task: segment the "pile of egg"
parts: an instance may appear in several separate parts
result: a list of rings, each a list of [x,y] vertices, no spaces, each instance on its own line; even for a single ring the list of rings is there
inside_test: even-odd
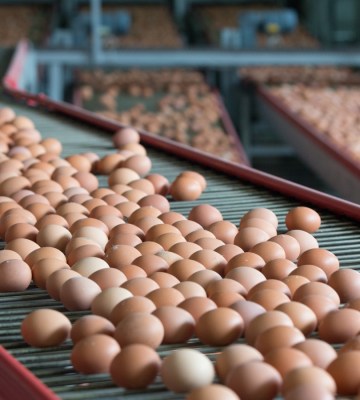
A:
[[[25,317],[21,325],[22,338],[28,345],[41,348],[60,346],[66,341],[72,343],[71,360],[74,370],[81,374],[108,373],[115,385],[129,389],[144,389],[158,379],[171,391],[184,394],[188,400],[217,399],[272,399],[280,393],[288,400],[303,399],[332,399],[336,395],[357,395],[360,385],[360,306],[359,299],[360,275],[356,270],[340,268],[338,257],[321,247],[313,235],[321,226],[320,214],[302,205],[288,211],[285,221],[288,232],[278,233],[278,217],[268,208],[255,208],[242,215],[238,226],[224,219],[219,210],[209,204],[198,204],[191,209],[187,217],[170,209],[170,193],[177,192],[163,175],[150,173],[151,163],[135,129],[124,128],[113,135],[113,142],[118,151],[100,158],[94,153],[74,154],[63,159],[61,142],[51,138],[43,139],[31,120],[5,108],[0,110],[0,236],[6,240],[5,249],[0,251],[0,292],[25,291],[32,283],[47,291],[50,297],[61,302],[67,310],[86,312],[72,324],[66,315],[54,309],[36,309]],[[193,171],[186,171],[176,180],[199,189],[199,197],[206,188],[206,178]],[[161,358],[158,350],[161,344],[181,345]],[[97,173],[108,175],[108,187],[99,187]],[[214,360],[200,349],[213,349]]]

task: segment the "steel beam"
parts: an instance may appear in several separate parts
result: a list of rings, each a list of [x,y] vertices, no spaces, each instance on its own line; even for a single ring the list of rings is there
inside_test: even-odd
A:
[[[58,50],[35,50],[37,62],[44,65],[56,63],[74,66],[86,66],[93,65],[95,61],[99,65],[122,67],[187,67],[193,68],[200,67],[223,68],[257,65],[337,65],[360,66],[360,53],[359,49],[326,51],[327,50],[297,51],[241,50],[236,51],[215,49],[163,49],[159,50],[153,49],[146,50],[122,49],[115,51],[102,51],[99,55],[99,60],[94,60],[90,52],[79,50]]]

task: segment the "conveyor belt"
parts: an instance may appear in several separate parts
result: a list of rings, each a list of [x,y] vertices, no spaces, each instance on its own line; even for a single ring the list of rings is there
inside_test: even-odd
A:
[[[168,392],[159,379],[145,391],[129,391],[114,386],[107,375],[82,376],[74,372],[69,360],[71,346],[69,342],[58,348],[42,349],[31,348],[23,342],[19,329],[21,322],[27,313],[36,308],[50,307],[63,311],[73,321],[85,312],[67,312],[60,303],[49,298],[45,291],[32,287],[24,293],[0,294],[0,343],[14,356],[38,377],[62,399],[117,399],[121,398],[138,399],[181,399],[185,396]],[[199,200],[194,202],[171,202],[172,210],[187,214],[194,205],[200,203],[208,203],[218,207],[225,219],[237,224],[241,216],[250,209],[256,207],[267,207],[274,211],[279,219],[279,232],[285,232],[284,218],[286,213],[290,208],[303,203],[295,198],[290,198],[259,186],[194,163],[148,146],[148,152],[153,162],[152,172],[163,173],[170,181],[181,171],[187,169],[195,169],[206,176],[208,183],[208,188]],[[16,104],[9,103],[17,113],[30,117],[35,123],[43,137],[55,137],[61,140],[63,147],[63,157],[77,152],[92,151],[96,152],[101,156],[112,151],[111,138],[108,132],[62,116]],[[339,257],[342,268],[357,268],[360,257],[360,226],[358,222],[323,209],[317,208],[323,222],[320,231],[315,234],[321,246],[333,252]],[[185,346],[193,346],[208,354],[211,360],[219,349],[202,345],[194,338]],[[159,352],[162,357],[178,346],[160,346]],[[101,177],[100,182],[105,185],[107,177]]]

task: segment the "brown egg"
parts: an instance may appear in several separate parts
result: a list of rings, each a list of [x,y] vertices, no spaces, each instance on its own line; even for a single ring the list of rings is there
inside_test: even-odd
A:
[[[243,285],[248,292],[256,285],[261,282],[266,280],[265,276],[261,272],[254,268],[245,266],[241,266],[233,269],[228,272],[225,276],[225,278],[233,279],[237,281]]]
[[[137,203],[143,198],[148,195],[147,193],[141,190],[135,189],[131,189],[129,190],[122,193],[124,194],[122,194],[127,200],[132,202]]]
[[[219,399],[228,400],[239,400],[239,398],[235,392],[225,386],[218,384],[212,384],[204,386],[194,389],[187,395],[186,400],[215,400]]]
[[[202,227],[206,229],[212,224],[223,219],[222,215],[218,209],[211,205],[207,204],[201,204],[193,207],[190,211],[188,218],[190,220],[199,223]]]
[[[275,228],[276,229],[278,225],[278,220],[275,214],[272,210],[266,208],[258,207],[260,208],[256,208],[249,211],[244,214],[241,220],[242,221],[249,218],[259,218],[267,221],[271,223]]]
[[[31,185],[30,181],[25,177],[21,176],[13,176],[15,177],[10,177],[0,183],[0,194],[3,196],[10,196],[22,189],[30,189]]]
[[[173,264],[174,262],[179,260],[183,258],[179,255],[173,252],[164,250],[161,250],[155,254],[165,260],[168,265],[169,266]]]
[[[38,229],[34,226],[28,223],[14,223],[16,224],[10,226],[6,231],[5,236],[5,241],[8,242],[18,238],[24,238],[28,239],[32,241],[36,241],[36,237],[38,233]]]
[[[144,232],[138,227],[137,226],[130,223],[126,223],[115,226],[109,233],[109,238],[111,239],[114,235],[119,234],[134,234],[138,236],[142,239],[145,237]]]
[[[173,225],[175,222],[182,221],[186,220],[184,216],[181,214],[177,212],[173,211],[168,211],[170,212],[166,212],[159,215],[159,217],[164,223],[165,224]]]
[[[234,292],[214,292],[209,298],[215,302],[218,307],[226,307],[230,308],[231,305],[237,302],[245,299],[243,296],[238,293]]]
[[[276,326],[294,326],[292,321],[290,317],[286,314],[280,311],[273,310],[263,313],[252,319],[247,328],[245,335],[246,342],[250,345],[254,345],[258,336],[266,330]]]
[[[202,188],[200,184],[197,180],[190,177],[180,176],[175,179],[175,180],[171,185],[170,189],[170,193],[173,199],[177,201],[192,201],[196,200],[201,196],[202,192]]]
[[[281,376],[275,368],[265,362],[254,360],[240,365],[234,368],[228,375],[226,379],[226,385],[236,392],[240,398],[245,400],[258,399],[274,399],[279,392],[282,381]]]
[[[298,241],[293,237],[290,235],[282,234],[273,237],[269,239],[269,241],[277,243],[282,246],[285,252],[285,257],[290,260],[293,261],[297,260],[297,259],[300,254],[300,246]]]
[[[194,388],[206,386],[213,381],[215,374],[213,365],[207,356],[198,350],[187,348],[182,348],[172,352],[165,357],[161,366],[160,375],[165,386],[170,390],[177,393],[181,393],[188,392]]]
[[[122,285],[127,279],[126,275],[118,269],[112,268],[103,268],[92,272],[88,277],[92,280],[97,283],[102,290],[112,287],[118,287]]]
[[[320,282],[327,283],[327,278],[326,274],[323,269],[314,265],[312,265],[304,264],[300,266],[291,271],[290,275],[302,276],[306,277],[309,281],[316,281]]]
[[[260,243],[265,242],[269,239],[269,235],[264,231],[258,228],[252,227],[247,227],[239,230],[237,234],[234,239],[234,243],[246,252],[248,251],[256,245]]]
[[[203,229],[198,229],[198,230],[191,232],[185,236],[186,240],[190,242],[196,242],[202,239],[208,238],[217,241],[219,240],[215,238],[215,236],[210,231]],[[219,241],[219,245],[218,246],[222,243],[223,245],[223,242]],[[202,246],[200,243],[199,245],[202,247]]]
[[[158,308],[164,306],[176,306],[180,303],[185,299],[184,295],[178,290],[174,288],[168,288],[170,287],[162,288],[158,288],[153,290],[145,296],[150,299],[156,306]]]
[[[242,318],[244,322],[244,330],[246,333],[246,330],[250,322],[257,316],[266,312],[265,308],[259,304],[251,301],[244,300],[240,300],[230,305],[230,308],[234,310],[239,313]]]
[[[83,277],[75,277],[67,280],[63,283],[60,289],[60,300],[63,304],[65,308],[71,311],[89,310],[94,299],[101,291],[100,287],[93,281],[87,278]]]
[[[307,306],[298,302],[293,301],[286,303],[284,303],[276,307],[276,309],[285,313],[290,317],[295,327],[297,328],[306,336],[310,335],[315,329],[317,325],[317,319],[315,313]]]
[[[70,251],[67,255],[67,260],[68,264],[72,267],[76,263],[84,258],[90,257],[103,258],[104,256],[104,252],[99,246],[97,243],[92,243],[88,244],[85,244],[75,248]]]
[[[111,171],[108,177],[108,185],[111,187],[118,184],[122,184],[126,185],[131,182],[135,180],[140,179],[140,175],[132,169],[123,167],[117,168]]]
[[[337,357],[337,353],[335,349],[329,344],[319,339],[313,338],[309,338],[295,345],[294,348],[300,350],[309,357],[314,365],[319,367],[325,370],[331,362]]]
[[[105,334],[99,333],[85,337],[76,343],[71,352],[71,363],[76,371],[82,374],[90,374],[107,373],[109,372],[111,363],[114,358],[120,351],[120,347],[114,338]]]
[[[311,359],[305,354],[299,350],[291,347],[278,347],[266,353],[264,357],[264,361],[269,364],[273,366],[279,372],[283,379],[291,370],[304,367],[311,366],[313,365]]]
[[[129,127],[124,127],[114,133],[112,137],[112,140],[115,147],[118,148],[126,144],[131,143],[139,143],[140,141],[140,136],[138,132],[134,129]]]
[[[161,322],[164,328],[164,337],[162,343],[167,344],[184,343],[191,338],[194,332],[195,328],[195,321],[191,314],[187,310],[170,305],[163,305],[155,309],[152,314],[158,318]]]
[[[206,190],[207,184],[205,177],[199,173],[195,171],[184,171],[179,174],[179,177],[186,177],[194,179],[200,184],[202,191]]]
[[[190,259],[198,262],[203,265],[206,269],[213,270],[221,275],[223,275],[225,267],[227,264],[225,258],[218,253],[213,250],[206,249],[202,249],[197,251],[191,255]]]
[[[326,296],[333,301],[336,306],[340,306],[340,299],[336,291],[329,286],[324,283],[320,282],[309,282],[299,287],[296,291],[293,296],[293,300],[302,302],[303,298],[310,295],[321,295]]]
[[[131,182],[128,184],[131,188],[139,190],[147,194],[155,194],[155,189],[153,184],[148,180],[144,178],[140,178],[142,179],[135,180]]]
[[[201,315],[208,311],[216,308],[217,306],[215,302],[208,298],[203,296],[199,297],[200,296],[196,296],[194,297],[188,297],[177,306],[180,308],[182,308],[190,313],[193,317],[195,321],[195,322],[199,319]]]
[[[232,244],[234,243],[234,239],[235,237],[238,232],[238,230],[235,225],[229,221],[218,221],[208,226],[208,230],[214,234],[216,238],[222,241],[227,244]]]
[[[355,299],[359,298],[360,280],[360,275],[358,271],[351,269],[345,268],[347,269],[340,269],[332,273],[329,279],[328,283],[338,294],[340,298],[341,303],[345,303]]]
[[[310,398],[321,400],[335,400],[335,396],[332,394],[330,392],[326,387],[320,386],[314,383],[312,384],[306,384],[296,387],[288,392],[285,397],[285,400],[293,400],[312,399]]]
[[[151,279],[147,277],[137,277],[129,279],[120,286],[128,290],[135,296],[145,296],[152,291],[159,288],[159,286],[156,282]]]
[[[323,269],[329,279],[331,274],[339,269],[339,261],[337,257],[332,253],[325,249],[317,248],[308,250],[300,255],[298,259],[298,266],[305,264],[310,264],[315,265]]]
[[[248,293],[248,296],[252,296],[255,292],[264,290],[265,289],[271,289],[276,290],[284,294],[289,297],[291,296],[290,290],[289,289],[287,285],[283,282],[279,280],[273,279],[268,279],[259,283],[253,287],[251,289]]]
[[[110,367],[110,373],[112,381],[118,386],[124,387],[130,389],[141,389],[146,387],[154,381],[160,369],[161,360],[158,354],[151,347],[140,344],[132,344],[123,349],[113,360]]]
[[[213,280],[208,283],[205,288],[208,296],[211,297],[214,293],[221,292],[228,292],[238,293],[246,297],[247,293],[247,292],[245,288],[238,282],[234,280],[225,278],[224,279],[218,280]]]
[[[105,334],[111,336],[113,336],[115,329],[114,325],[107,319],[103,317],[96,315],[84,315],[75,321],[72,326],[70,334],[71,340],[75,344],[85,337],[95,334]]]
[[[46,283],[46,289],[48,293],[52,298],[56,300],[60,300],[60,290],[64,282],[69,279],[75,277],[80,277],[81,275],[76,272],[66,268],[64,269],[60,269],[55,271],[47,278]]]
[[[22,291],[26,290],[29,286],[31,282],[32,277],[30,268],[28,264],[22,260],[18,259],[8,259],[0,262],[0,292],[9,292]]]
[[[204,268],[205,269],[200,269],[189,276],[187,279],[191,281],[195,282],[199,284],[204,288],[212,281],[217,280],[222,280],[222,279],[221,275],[214,271],[210,270],[208,270]]]
[[[167,272],[173,275],[178,279],[181,281],[185,281],[189,279],[191,275],[198,271],[205,270],[205,267],[199,262],[194,260],[186,259],[183,259],[176,261],[168,268]]]
[[[44,309],[38,309],[31,312],[25,317],[21,324],[21,333],[25,342],[31,346],[39,348],[57,346],[63,343],[69,336],[71,328],[71,323],[67,317],[62,313],[55,310],[42,308]]]
[[[162,271],[157,271],[148,276],[157,283],[158,283],[159,287],[173,287],[179,283],[181,282],[174,276],[166,272]]]
[[[278,290],[267,288],[262,289],[248,294],[247,299],[263,306],[267,310],[273,310],[281,304],[286,303],[290,301],[289,297],[284,293]]]
[[[99,217],[99,220],[104,223],[107,227],[109,231],[116,226],[124,223],[124,220],[122,218],[110,215],[107,215]],[[126,215],[122,213],[124,218]]]
[[[314,366],[308,366],[291,370],[284,378],[282,387],[281,392],[285,395],[290,391],[296,388],[304,385],[313,384],[325,387],[333,396],[336,392],[336,384],[334,380],[329,373],[322,369],[318,367]]]
[[[71,166],[80,171],[90,172],[91,170],[91,163],[88,158],[80,154],[75,154],[65,158],[65,160],[69,162]]]
[[[159,243],[151,241],[145,241],[141,243],[140,243],[136,246],[136,250],[138,250],[141,254],[142,255],[153,254],[155,255],[161,251],[165,250],[164,249]]]
[[[294,275],[290,275],[283,279],[283,282],[289,287],[291,294],[291,298],[293,298],[294,294],[299,287],[305,284],[310,282],[311,281],[307,278],[303,276]]]
[[[150,172],[152,165],[151,159],[145,155],[138,154],[134,154],[125,160],[121,162],[121,168],[128,168],[136,172],[141,176],[145,176],[146,175]]]
[[[32,267],[32,274],[33,280],[37,287],[44,289],[46,288],[46,282],[49,276],[55,271],[62,269],[70,269],[69,265],[65,261],[54,258],[44,258],[34,263]]]
[[[360,330],[360,311],[348,308],[342,308],[344,309],[335,310],[327,313],[319,323],[318,331],[320,339],[321,339],[329,343],[343,343],[358,334]]]
[[[291,347],[300,342],[304,341],[305,337],[300,330],[295,327],[289,326],[283,326],[275,326],[261,332],[257,337],[253,346],[258,350],[264,355],[273,350],[278,348],[287,347]]]
[[[220,245],[222,246],[216,248],[215,251],[223,256],[226,260],[228,262],[233,258],[238,255],[243,253],[243,251],[240,247],[233,244],[227,244],[223,245]],[[225,269],[227,269],[226,266]]]
[[[111,266],[109,267],[119,268],[123,266],[131,264],[137,257],[141,256],[141,253],[137,249],[127,245],[116,245],[108,250],[105,255],[104,260]]]
[[[12,250],[19,254],[23,260],[27,259],[28,255],[37,249],[39,249],[39,245],[36,243],[28,239],[22,238],[16,238],[18,239],[14,239],[11,241],[6,243],[4,249],[8,250]],[[28,260],[26,262],[29,264]]]
[[[0,250],[0,263],[10,260],[15,259],[21,260],[22,259],[20,255],[16,252],[12,250],[8,250],[4,249],[5,250]]]
[[[141,199],[138,203],[140,207],[152,206],[153,207],[157,208],[162,213],[164,213],[170,211],[170,206],[169,202],[164,196],[157,194],[153,194],[151,195],[147,195]]]
[[[144,344],[155,349],[160,345],[164,337],[164,327],[160,320],[155,316],[146,312],[135,312],[125,315],[116,326],[114,337],[120,345],[123,348],[132,344]]]
[[[260,218],[252,218],[248,217],[250,218],[241,219],[239,226],[239,229],[242,229],[246,227],[254,227],[266,232],[269,236],[271,238],[277,235],[277,231],[275,226],[270,222],[264,219]]]
[[[314,210],[308,207],[300,206],[301,207],[296,207],[289,211],[286,216],[285,221],[288,230],[292,230],[296,229],[303,230],[310,233],[316,232],[320,227],[321,223],[321,219],[319,214]]]
[[[115,153],[116,154],[107,154],[100,158],[95,164],[95,169],[97,173],[104,175],[108,175],[113,171],[120,166],[120,164],[125,158],[123,155]]]
[[[196,323],[195,332],[200,341],[205,344],[211,345],[222,346],[230,344],[237,340],[242,335],[244,328],[244,322],[241,317],[236,311],[229,308],[220,307],[213,310],[211,310],[203,314]]]
[[[118,303],[113,309],[110,314],[109,319],[115,326],[124,318],[128,315],[138,312],[142,312],[142,313],[146,312],[150,314],[156,309],[155,304],[149,299],[145,297],[139,296],[133,296],[125,299]]]
[[[178,221],[173,224],[181,233],[184,237],[185,237],[192,232],[203,229],[201,225],[199,223],[185,219],[185,220]],[[212,237],[216,237],[214,235],[210,233]]]
[[[113,287],[107,288],[102,290],[93,300],[91,304],[91,310],[93,314],[102,316],[109,319],[111,313],[115,306],[123,300],[133,296],[130,291],[122,287]]]
[[[281,280],[285,278],[295,269],[296,269],[296,265],[291,261],[287,259],[277,259],[269,261],[265,264],[261,271],[267,279],[276,279]]]
[[[155,225],[159,224],[163,224],[163,223],[159,218],[150,216],[149,216],[138,219],[133,223],[136,225],[146,234],[149,229]]]
[[[227,267],[225,269],[225,273],[227,273],[231,270],[235,268],[244,266],[248,267],[252,267],[257,269],[261,269],[265,264],[265,262],[263,258],[259,255],[255,253],[249,252],[243,252],[229,260],[228,263]]]
[[[298,242],[300,246],[300,255],[306,251],[314,248],[318,248],[319,246],[317,240],[309,233],[303,230],[292,230],[285,233],[295,238]]]
[[[282,258],[286,258],[286,254],[285,251],[281,245],[275,242],[268,241],[264,241],[266,242],[259,243],[250,249],[250,252],[260,255],[265,262],[265,263],[273,260]]]
[[[154,173],[155,174],[150,174],[145,177],[148,180],[152,183],[155,189],[155,193],[159,194],[164,196],[167,195],[169,190],[170,184],[167,178],[162,175]]]
[[[333,300],[327,296],[322,294],[314,294],[303,297],[300,302],[304,304],[313,310],[317,318],[318,325],[322,319],[330,312],[335,310],[339,307],[335,304]]]
[[[142,278],[147,276],[144,270],[139,267],[135,265],[134,265],[131,264],[120,267],[118,270],[122,272],[126,277],[129,280],[135,278],[142,277]]]
[[[227,377],[235,367],[254,360],[262,361],[263,357],[261,353],[256,349],[252,347],[245,344],[233,344],[228,346],[218,353],[215,360],[215,365],[216,371],[219,377],[221,382],[225,382]]]
[[[95,175],[90,172],[84,171],[77,171],[73,176],[79,183],[80,185],[90,192],[94,191],[95,190],[99,187],[99,183],[98,179]]]
[[[170,249],[174,244],[182,242],[186,242],[185,238],[181,235],[182,234],[169,232],[163,234],[159,236],[155,239],[156,242],[161,245],[164,250],[170,250]]]
[[[56,224],[47,224],[40,229],[38,233],[36,238],[36,242],[42,247],[54,247],[62,251],[65,251],[66,246],[72,236],[70,232],[66,227],[60,226]]]

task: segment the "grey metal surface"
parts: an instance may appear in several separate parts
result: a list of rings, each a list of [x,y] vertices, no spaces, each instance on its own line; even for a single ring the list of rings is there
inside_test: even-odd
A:
[[[84,376],[74,372],[69,360],[72,343],[68,342],[58,348],[42,349],[31,348],[23,342],[19,330],[21,322],[27,313],[36,308],[43,307],[51,307],[63,311],[73,321],[85,312],[66,312],[60,303],[50,299],[43,290],[33,287],[22,293],[0,294],[0,343],[56,393],[63,399],[120,399],[125,398],[142,400],[181,399],[185,396],[168,392],[159,379],[146,390],[138,391],[131,391],[115,387],[107,375]],[[195,204],[208,203],[218,207],[224,218],[237,224],[241,216],[250,209],[256,207],[268,207],[276,213],[280,221],[279,232],[285,232],[284,218],[288,210],[292,207],[300,204],[297,199],[291,199],[269,190],[196,164],[152,148],[147,149],[153,163],[152,171],[162,173],[171,181],[181,170],[190,169],[197,170],[205,176],[209,186],[200,199],[194,202],[171,202],[171,209],[187,215],[189,211]],[[12,103],[6,103],[14,108],[17,113],[32,118],[43,137],[57,137],[63,144],[63,156],[85,151],[95,151],[101,156],[113,151],[110,134],[71,119],[48,112],[41,111]],[[318,208],[323,221],[321,229],[315,234],[320,246],[334,252],[339,258],[343,268],[359,268],[360,250],[360,225],[351,220]],[[197,340],[193,339],[181,346],[194,347],[204,352],[213,360],[217,352],[222,349],[202,345]],[[159,353],[162,358],[175,348],[181,347],[168,345],[159,347]],[[106,185],[106,177],[99,177],[102,185]]]

